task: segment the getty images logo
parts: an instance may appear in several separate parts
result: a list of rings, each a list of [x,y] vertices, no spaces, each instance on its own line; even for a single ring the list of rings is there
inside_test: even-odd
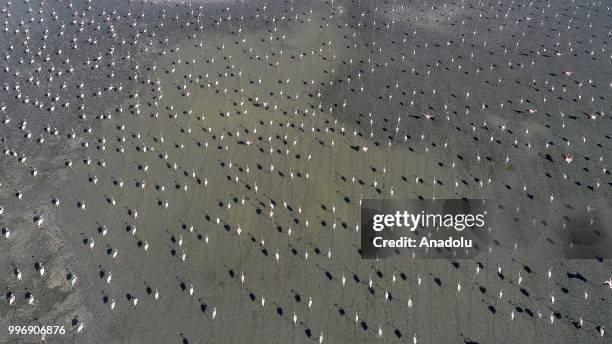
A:
[[[366,200],[362,201],[361,218],[361,250],[363,258],[382,258],[395,254],[409,253],[419,257],[456,258],[460,249],[463,255],[478,252],[480,239],[486,231],[488,213],[483,200],[450,199],[452,200]]]
[[[485,213],[473,214],[454,214],[426,213],[425,211],[415,214],[406,210],[402,211],[397,210],[394,214],[377,214],[373,215],[373,230],[378,232],[385,229],[396,228],[404,228],[414,232],[417,228],[440,227],[452,228],[458,231],[462,231],[466,228],[475,226],[481,229],[485,224]]]

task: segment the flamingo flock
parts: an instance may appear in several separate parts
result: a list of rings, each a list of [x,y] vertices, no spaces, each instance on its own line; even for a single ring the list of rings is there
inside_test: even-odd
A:
[[[606,2],[481,0],[443,1],[142,0],[21,0],[2,3],[0,118],[0,188],[1,312],[6,325],[66,326],[66,334],[28,334],[28,340],[121,343],[489,343],[494,342],[607,343],[612,296],[610,220],[612,185],[610,176],[612,80],[612,11]],[[380,259],[361,259],[360,207],[365,199],[488,199],[502,215],[485,229],[491,238],[479,255],[468,259],[429,260],[403,255]],[[14,333],[7,342],[22,341]]]

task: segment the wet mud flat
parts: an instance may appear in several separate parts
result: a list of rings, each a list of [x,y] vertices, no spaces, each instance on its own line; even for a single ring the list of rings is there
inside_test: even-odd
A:
[[[90,5],[52,2],[10,5],[9,31],[2,34],[2,49],[11,55],[4,91],[2,146],[10,152],[2,156],[2,226],[12,232],[2,243],[4,298],[2,328],[12,324],[65,325],[66,336],[46,336],[49,342],[161,343],[330,342],[336,343],[455,342],[606,342],[600,328],[609,322],[608,260],[560,260],[560,217],[581,214],[587,206],[596,207],[605,221],[610,197],[609,156],[609,12],[603,4],[580,5],[569,2],[521,4],[501,3],[349,2],[94,2]],[[486,198],[496,201],[508,218],[492,231],[491,252],[470,260],[418,260],[400,256],[377,261],[360,259],[359,203],[362,198]],[[46,17],[50,33],[28,23],[32,47],[28,53],[21,46],[29,5],[35,18]],[[40,342],[41,336],[1,336],[3,342]],[[27,293],[35,296],[30,306]]]

